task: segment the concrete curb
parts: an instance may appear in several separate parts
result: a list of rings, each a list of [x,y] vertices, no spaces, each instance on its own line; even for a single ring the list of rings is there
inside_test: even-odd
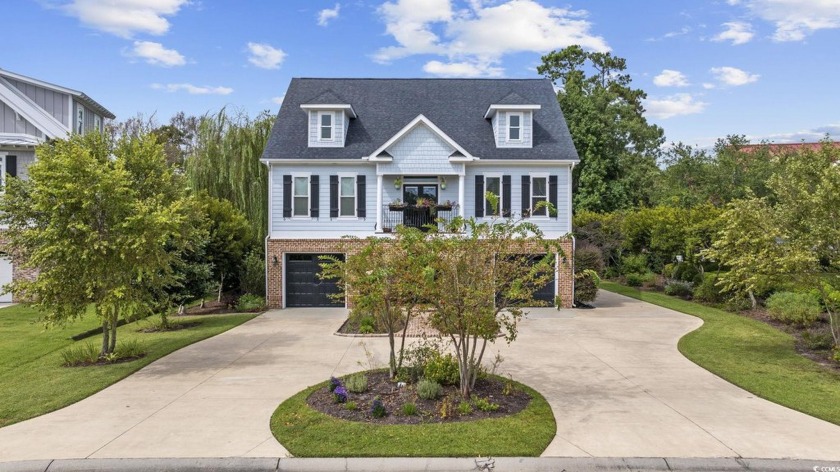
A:
[[[461,471],[531,471],[535,472],[580,471],[706,471],[827,472],[840,470],[840,462],[790,459],[698,458],[566,458],[562,457],[528,458],[507,457],[494,459],[454,458],[162,458],[140,459],[71,459],[0,462],[0,472],[143,472],[162,471],[195,472],[210,470],[228,472],[322,472],[343,471],[352,472],[375,471],[438,472]]]

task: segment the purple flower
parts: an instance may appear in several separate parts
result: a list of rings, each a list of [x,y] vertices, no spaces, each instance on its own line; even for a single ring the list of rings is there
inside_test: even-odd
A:
[[[344,403],[347,401],[348,393],[344,386],[337,386],[333,392],[334,399],[336,403]]]
[[[337,378],[333,377],[330,378],[330,383],[329,388],[330,392],[334,392],[337,388],[342,386],[342,382]]]

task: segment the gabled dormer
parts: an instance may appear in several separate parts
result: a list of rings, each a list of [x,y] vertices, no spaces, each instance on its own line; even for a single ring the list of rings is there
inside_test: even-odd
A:
[[[533,148],[533,121],[534,111],[541,109],[540,105],[530,103],[513,91],[496,103],[491,104],[485,114],[485,120],[490,118],[497,148]]]
[[[355,119],[356,115],[351,105],[339,97],[332,90],[328,90],[299,107],[307,113],[308,127],[308,147],[344,147],[351,119]]]

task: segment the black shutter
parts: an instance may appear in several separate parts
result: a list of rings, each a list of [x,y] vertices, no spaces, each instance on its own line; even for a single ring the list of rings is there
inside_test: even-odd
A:
[[[16,156],[8,155],[6,158],[6,173],[13,177],[17,177],[17,167]]]
[[[319,175],[314,175],[310,177],[310,197],[311,201],[310,216],[314,218],[319,217]]]
[[[502,180],[502,192],[501,213],[503,217],[510,217],[512,208],[511,207],[511,175],[503,175]]]
[[[283,175],[283,218],[292,218],[292,175]]]
[[[554,215],[549,215],[552,216],[557,217],[558,212],[556,211],[558,202],[557,200],[558,192],[558,175],[550,175],[549,178],[549,191],[548,200],[550,204],[554,207],[555,211]]]
[[[485,212],[485,206],[484,175],[475,175],[475,217],[483,217]]]
[[[531,195],[531,181],[529,175],[523,175],[521,178],[522,185],[521,194],[521,199],[522,217],[530,216],[531,201],[530,203]]]
[[[329,184],[330,186],[330,195],[329,199],[330,211],[330,218],[337,218],[339,215],[339,177],[336,175],[331,175]]]
[[[362,218],[366,218],[366,175],[358,175],[356,178],[356,191],[357,217]]]

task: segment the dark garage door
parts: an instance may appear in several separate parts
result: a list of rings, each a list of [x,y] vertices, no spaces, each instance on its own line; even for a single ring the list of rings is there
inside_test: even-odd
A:
[[[547,285],[543,287],[539,288],[534,294],[534,299],[537,300],[547,302],[550,306],[554,304],[555,291],[556,281],[556,274]],[[544,257],[544,255],[534,255],[531,256],[534,263],[536,263]]]
[[[319,263],[323,262],[318,258],[323,254],[286,254],[286,307],[345,307],[344,300],[337,301],[329,296],[340,292],[334,280],[320,280],[317,275],[321,270]],[[334,254],[343,260],[344,255]]]

